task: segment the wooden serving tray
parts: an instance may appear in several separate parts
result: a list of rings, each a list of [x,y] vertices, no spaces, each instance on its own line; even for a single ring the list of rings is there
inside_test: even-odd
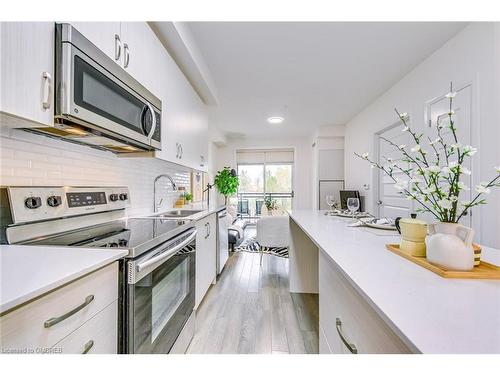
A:
[[[405,258],[445,278],[472,279],[500,279],[500,267],[483,261],[480,262],[479,266],[474,267],[471,271],[460,271],[448,270],[429,263],[425,257],[418,257],[410,255],[400,250],[399,244],[386,244],[386,248],[392,252]]]

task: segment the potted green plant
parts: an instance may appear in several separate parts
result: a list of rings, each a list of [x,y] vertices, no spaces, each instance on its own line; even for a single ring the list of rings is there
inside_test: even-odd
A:
[[[469,145],[463,145],[459,142],[457,129],[454,118],[453,100],[456,95],[451,84],[451,91],[445,96],[449,101],[449,108],[446,118],[438,120],[435,127],[436,138],[428,137],[428,142],[423,139],[423,134],[410,127],[408,115],[395,110],[403,126],[402,131],[410,134],[414,144],[411,146],[403,144],[399,145],[386,138],[381,138],[401,154],[400,158],[393,159],[386,157],[386,162],[382,165],[370,159],[368,153],[354,154],[369,162],[373,168],[379,169],[389,176],[394,183],[394,187],[409,200],[415,200],[421,206],[417,211],[430,213],[437,220],[437,224],[429,224],[429,234],[426,239],[427,250],[426,251],[429,262],[454,270],[469,270],[473,268],[474,254],[471,245],[474,233],[472,229],[459,224],[460,219],[472,208],[486,203],[484,195],[490,193],[491,188],[500,186],[500,166],[495,167],[496,175],[488,182],[482,182],[475,187],[476,195],[470,200],[460,200],[460,193],[470,189],[460,178],[464,175],[471,175],[471,171],[465,167],[466,161],[476,153],[477,149]],[[445,131],[451,134],[451,141],[445,138]]]
[[[237,175],[235,170],[230,168],[226,166],[222,170],[218,171],[214,179],[214,184],[219,192],[225,197],[225,203],[227,206],[228,197],[236,193],[239,185],[239,179]]]
[[[273,199],[269,196],[264,199],[264,203],[268,211],[269,215],[272,215],[272,211],[276,209],[277,207],[277,203],[276,199]]]
[[[187,191],[184,195],[184,200],[185,198],[186,202],[191,202],[193,198],[193,195],[191,193],[187,193]]]

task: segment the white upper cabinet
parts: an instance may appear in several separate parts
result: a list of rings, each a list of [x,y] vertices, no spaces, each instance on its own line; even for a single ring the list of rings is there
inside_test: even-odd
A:
[[[208,120],[206,107],[183,73],[146,22],[71,22],[72,26],[162,101],[162,150],[154,153],[155,157],[197,170],[206,171],[208,163]],[[13,22],[1,24],[1,112],[15,116],[0,116],[1,124],[21,118],[44,124],[53,125],[54,107],[54,83],[55,23],[32,22],[34,23]]]
[[[109,57],[118,64],[122,65],[124,53],[123,41],[121,39],[121,22],[70,22],[72,26],[102,51]]]
[[[156,95],[159,95],[157,82],[159,77],[159,71],[162,65],[159,61],[163,47],[158,39],[146,22],[121,22],[121,34],[123,45],[123,66],[125,70],[142,84]]]
[[[201,171],[206,171],[208,162],[208,120],[206,107],[182,72],[165,49],[161,47],[161,57],[158,63],[158,68],[155,72],[156,81],[159,86],[160,97],[162,101],[162,150],[155,153],[158,158]]]
[[[1,68],[0,83],[0,111],[16,117],[47,125],[53,125],[54,105],[53,99],[54,85],[54,56],[55,24],[48,22],[1,22],[0,64]],[[12,119],[10,117],[0,116],[0,121],[2,125]]]

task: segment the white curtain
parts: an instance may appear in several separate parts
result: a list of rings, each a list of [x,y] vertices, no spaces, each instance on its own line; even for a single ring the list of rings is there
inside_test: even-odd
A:
[[[266,163],[294,163],[294,153],[293,149],[283,149],[261,150],[251,149],[253,150],[237,150],[236,155],[236,160],[238,164],[250,164],[257,163],[255,164]]]

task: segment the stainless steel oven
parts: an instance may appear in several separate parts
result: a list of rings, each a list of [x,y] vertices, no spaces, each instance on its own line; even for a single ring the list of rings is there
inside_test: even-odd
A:
[[[183,233],[141,256],[127,261],[124,265],[127,285],[124,296],[125,302],[123,332],[123,351],[127,353],[171,353],[176,352],[183,353],[194,333],[195,275],[195,241],[197,230],[193,227]]]
[[[76,142],[88,144],[99,148],[103,148],[117,153],[161,149],[161,101],[123,69],[88,40],[69,24],[56,24],[56,65],[55,88],[55,125],[30,129],[30,130]]]

